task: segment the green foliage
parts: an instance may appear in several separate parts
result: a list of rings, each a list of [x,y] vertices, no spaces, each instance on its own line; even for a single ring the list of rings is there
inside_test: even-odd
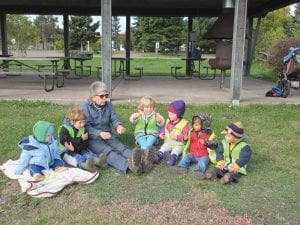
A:
[[[48,42],[52,43],[51,44],[51,48],[53,49],[54,47],[54,43],[56,35],[59,33],[59,29],[58,25],[55,24],[58,23],[58,18],[53,16],[37,16],[34,21],[34,23],[39,30],[40,38],[40,43],[42,43],[43,47],[43,49],[48,49]]]
[[[284,38],[288,36],[287,33],[289,32],[285,29],[289,26],[288,25],[291,20],[291,16],[289,14],[289,9],[290,8],[286,7],[268,13],[266,17],[263,19],[259,36],[256,48],[256,55],[260,52],[264,52],[269,53],[270,48],[276,41]]]
[[[120,43],[121,45],[120,40],[121,42],[120,37],[120,27],[121,29],[120,21],[119,17],[115,16],[113,16],[112,19],[112,39],[114,42],[114,47],[112,48],[119,50],[120,50]]]
[[[183,18],[179,17],[166,17],[162,18],[156,17],[136,17],[135,27],[136,26],[133,33],[134,37],[134,42],[136,49],[142,49],[146,52],[155,52],[155,43],[158,41],[160,44],[160,51],[164,51],[165,49],[169,49],[169,51],[174,51],[178,52],[180,45],[184,43],[185,38],[184,34],[186,29],[184,25]]]
[[[91,16],[72,16],[70,22],[70,45],[71,49],[81,49],[81,50],[86,48],[87,42],[88,40],[91,44],[97,40],[96,35],[96,31],[99,27],[100,22],[98,21],[94,23],[93,24],[93,20]]]
[[[38,34],[39,33],[37,28],[26,16],[22,15],[16,15],[10,14],[8,15],[7,16],[7,25],[8,43],[9,49],[14,50],[16,50],[25,54],[28,47],[29,46],[33,44],[31,43],[39,43]],[[15,41],[15,43],[12,43],[13,38]]]

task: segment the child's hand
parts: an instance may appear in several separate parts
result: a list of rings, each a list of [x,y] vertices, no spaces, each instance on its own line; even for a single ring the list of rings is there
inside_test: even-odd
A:
[[[88,132],[85,133],[81,135],[83,136],[81,137],[83,141],[87,140],[88,138]]]
[[[188,134],[185,135],[183,140],[186,141],[188,140]]]
[[[177,139],[177,135],[176,134],[172,134],[171,132],[170,137],[171,138],[169,139],[174,140],[176,141]]]
[[[105,140],[107,140],[111,138],[111,136],[110,132],[100,132],[100,137]]]
[[[165,135],[162,133],[160,133],[159,136],[160,139],[164,139]]]
[[[217,162],[217,166],[220,170],[224,170],[224,169],[226,165],[225,166],[225,162],[226,161],[222,160]]]
[[[238,173],[238,171],[240,167],[237,163],[234,163],[230,171],[230,172],[237,173]]]
[[[199,139],[199,143],[203,145],[205,144],[205,143],[204,139]]]
[[[70,151],[74,151],[74,147],[71,142],[67,142],[67,140],[64,144],[65,147]]]
[[[118,125],[117,129],[116,130],[119,135],[125,133],[126,129],[126,128],[121,125]]]
[[[141,114],[141,111],[138,112],[133,114],[133,119],[136,120],[138,119]]]
[[[158,113],[156,113],[156,122],[159,126],[163,126],[164,124],[164,120],[162,116]]]

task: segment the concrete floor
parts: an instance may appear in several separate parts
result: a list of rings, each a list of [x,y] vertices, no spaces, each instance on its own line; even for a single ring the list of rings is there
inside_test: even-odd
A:
[[[218,77],[214,80],[201,80],[196,77],[189,80],[178,80],[173,77],[163,77],[143,77],[137,81],[129,81],[118,78],[112,81],[112,89],[113,87],[112,100],[113,103],[136,103],[143,95],[151,95],[158,103],[168,103],[176,99],[183,99],[186,103],[201,104],[220,103],[231,104],[229,83],[230,81],[228,77],[225,80],[225,88],[219,89],[220,78]],[[50,92],[43,91],[43,80],[35,75],[23,75],[21,76],[8,76],[0,78],[0,99],[4,99],[8,100],[15,99],[20,100],[24,99],[29,100],[42,100],[62,104],[78,104],[89,96],[89,85],[98,78],[90,77],[74,80],[66,79],[64,88],[56,88]],[[274,83],[245,77],[243,80],[243,87],[241,96],[240,105],[251,104],[277,104],[281,103],[292,104],[300,104],[300,90],[291,89],[291,93],[288,98],[274,97],[265,97],[265,93],[275,85]]]

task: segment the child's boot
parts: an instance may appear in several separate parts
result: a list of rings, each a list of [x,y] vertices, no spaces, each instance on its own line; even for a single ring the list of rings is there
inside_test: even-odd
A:
[[[93,159],[88,159],[90,160],[87,160],[84,162],[80,164],[80,168],[81,168],[88,171],[93,172],[94,172],[98,169],[97,168],[94,163]]]
[[[230,173],[228,173],[224,174],[224,175],[220,180],[221,183],[223,184],[227,184],[231,182],[231,177]]]
[[[157,153],[156,151],[155,158],[155,163],[159,163],[163,158],[164,153],[160,151],[158,151]]]
[[[170,157],[170,158],[167,162],[167,164],[171,166],[175,165],[176,161],[177,161],[178,157],[176,154],[172,154]]]
[[[98,167],[102,169],[104,169],[108,167],[107,160],[107,156],[105,154],[101,154],[101,155],[98,156],[100,157],[94,157],[93,160],[94,164]]]
[[[143,170],[141,160],[142,154],[142,150],[140,148],[136,148],[134,149],[133,150],[133,154],[128,159],[128,166],[131,172],[132,171],[134,174],[139,175],[143,172]]]
[[[213,171],[207,171],[205,174],[205,179],[212,180],[216,178],[217,176],[216,171],[212,170]]]
[[[156,150],[155,147],[150,148],[148,151],[146,151],[142,150],[142,160],[143,172],[147,173],[148,172],[152,170],[153,166],[153,164],[156,158],[155,154]]]

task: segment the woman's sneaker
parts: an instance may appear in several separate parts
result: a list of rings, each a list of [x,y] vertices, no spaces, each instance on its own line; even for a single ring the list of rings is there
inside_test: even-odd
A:
[[[93,159],[94,165],[95,165],[100,168],[103,169],[107,168],[108,167],[107,160],[107,156],[105,154],[101,154],[101,155],[98,156],[100,157],[94,157]]]
[[[139,175],[143,172],[143,169],[141,161],[142,153],[143,150],[139,149],[141,148],[136,148],[134,149],[133,150],[133,154],[128,159],[128,164],[129,168],[134,174]]]
[[[94,163],[93,159],[88,159],[90,160],[87,160],[84,162],[80,164],[80,168],[81,168],[88,171],[93,172],[97,171],[97,168]]]

